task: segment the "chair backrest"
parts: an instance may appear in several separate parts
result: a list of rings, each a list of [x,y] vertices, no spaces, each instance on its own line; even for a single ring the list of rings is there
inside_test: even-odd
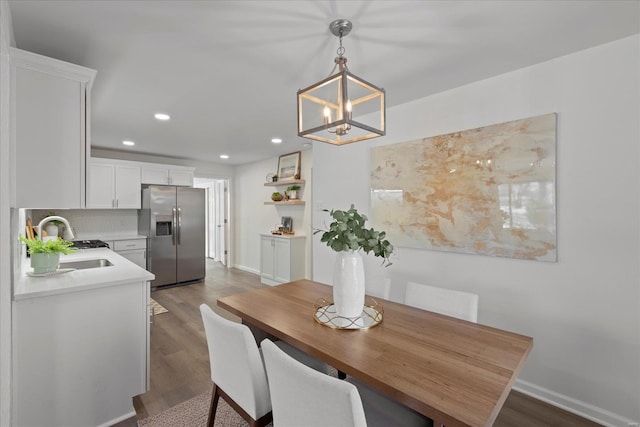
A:
[[[391,282],[389,269],[381,265],[380,258],[376,258],[370,255],[363,255],[365,275],[365,290],[368,295],[388,300],[390,299]]]
[[[337,427],[366,427],[367,424],[361,399],[356,387],[349,383],[319,372],[297,361],[278,348],[274,343],[266,339],[261,343],[267,374],[273,408],[273,421],[274,427],[324,427],[328,426]]]
[[[261,355],[254,338],[248,327],[239,323],[230,321],[218,315],[207,304],[201,304],[200,309],[202,316],[208,345],[212,380],[219,387],[253,418],[257,420],[271,410],[271,404],[266,375]]]
[[[478,295],[471,293],[441,288],[408,281],[405,296],[405,304],[411,306],[477,323],[478,303]]]

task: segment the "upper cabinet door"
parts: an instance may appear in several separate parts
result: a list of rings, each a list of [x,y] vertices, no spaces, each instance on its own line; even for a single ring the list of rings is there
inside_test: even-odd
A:
[[[193,186],[194,168],[184,167],[173,167],[169,165],[153,164],[155,165],[142,165],[142,184],[168,185],[183,186]]]
[[[169,169],[169,181],[171,185],[182,186],[189,186],[189,187],[193,186],[193,171],[187,170],[183,170]]]
[[[12,151],[15,176],[12,201],[12,206],[26,208],[83,208],[85,204],[85,171],[87,147],[86,128],[88,89],[95,75],[95,71],[12,48],[10,52],[11,78]]]
[[[88,180],[87,203],[86,201],[87,208],[115,208],[114,190],[114,176],[115,170],[114,165],[110,164],[96,163],[90,163],[89,167]]]
[[[142,167],[142,183],[144,184],[169,185],[168,176],[168,168],[146,167]]]
[[[116,207],[121,209],[125,208],[136,209],[141,209],[141,168],[136,166],[128,166],[115,164],[116,172],[115,176],[116,180],[115,185],[116,203]]]

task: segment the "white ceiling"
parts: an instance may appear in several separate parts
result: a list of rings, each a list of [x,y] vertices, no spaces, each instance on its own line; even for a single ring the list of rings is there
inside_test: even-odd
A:
[[[306,140],[296,135],[296,91],[326,77],[332,68],[338,41],[328,30],[329,21],[340,18],[351,19],[355,29],[343,40],[351,72],[386,89],[388,107],[640,32],[640,1],[310,1],[110,1],[10,0],[16,47],[98,70],[92,101],[92,146],[126,151],[121,141],[125,139],[136,141],[135,152],[224,163],[237,165],[300,150]],[[168,112],[173,120],[158,123],[153,117],[154,112]],[[276,135],[285,141],[277,147],[269,141]],[[219,154],[229,154],[230,160],[220,160]]]

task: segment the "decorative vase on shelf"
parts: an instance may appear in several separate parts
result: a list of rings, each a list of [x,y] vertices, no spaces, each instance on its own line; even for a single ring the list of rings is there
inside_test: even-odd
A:
[[[31,259],[30,264],[33,269],[33,273],[40,274],[52,272],[56,271],[58,269],[60,253],[37,253],[31,254]]]
[[[357,251],[353,250],[351,251],[344,251],[336,253],[336,262],[334,267],[333,286],[333,299],[337,314],[342,317],[353,318],[361,316],[364,307],[365,297],[365,279],[363,261],[361,254]]]

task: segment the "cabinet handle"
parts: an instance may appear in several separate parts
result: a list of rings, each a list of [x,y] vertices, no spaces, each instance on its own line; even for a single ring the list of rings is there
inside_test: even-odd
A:
[[[117,199],[115,200],[116,206],[116,208],[118,208],[119,202],[119,200]]]

